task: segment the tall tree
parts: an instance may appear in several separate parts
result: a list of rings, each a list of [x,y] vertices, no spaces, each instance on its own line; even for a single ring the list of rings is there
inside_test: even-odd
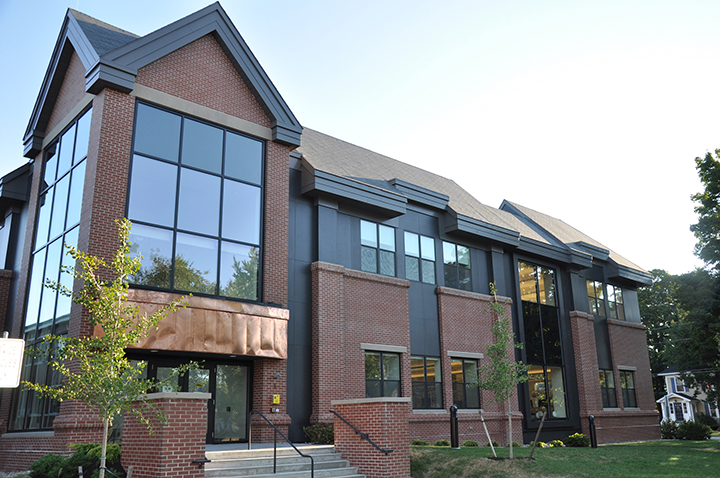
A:
[[[691,231],[695,234],[697,241],[695,252],[708,266],[716,270],[720,270],[720,149],[717,149],[714,156],[709,152],[703,157],[697,157],[695,160],[697,172],[704,187],[703,191],[692,196],[692,200],[696,203],[695,210],[699,217],[698,223],[690,226]]]
[[[103,437],[101,459],[100,478],[105,476],[105,458],[109,424],[121,413],[131,412],[149,427],[149,419],[153,416],[163,420],[164,416],[148,403],[144,408],[133,407],[132,403],[153,389],[158,384],[142,378],[145,362],[131,363],[125,355],[126,348],[137,343],[168,314],[185,305],[184,301],[176,301],[162,307],[152,315],[141,312],[138,306],[128,302],[128,278],[137,272],[140,266],[140,258],[130,258],[130,220],[117,220],[119,245],[109,265],[101,258],[80,251],[73,247],[68,247],[68,253],[76,262],[76,267],[63,269],[83,282],[83,287],[75,293],[60,283],[48,282],[48,286],[71,298],[87,311],[89,324],[103,331],[93,336],[76,338],[60,336],[48,336],[43,343],[46,349],[54,350],[50,362],[52,368],[64,378],[59,385],[47,385],[36,383],[24,382],[25,386],[39,394],[59,401],[68,400],[80,400],[97,412],[103,423]],[[181,367],[178,373],[193,366]]]
[[[651,286],[638,289],[639,306],[643,324],[647,327],[647,335],[650,363],[653,374],[659,373],[673,365],[667,361],[667,349],[670,345],[671,328],[679,323],[680,319],[685,315],[679,305],[678,296],[679,283],[677,277],[659,269],[650,270],[653,277]],[[653,375],[653,386],[656,400],[660,398],[665,394],[664,378]]]

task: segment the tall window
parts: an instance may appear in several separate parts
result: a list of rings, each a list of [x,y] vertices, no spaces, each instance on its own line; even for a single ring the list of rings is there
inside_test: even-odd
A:
[[[453,394],[453,404],[459,408],[468,408],[475,409],[480,408],[480,401],[479,388],[476,386],[467,386],[478,383],[477,360],[452,359],[451,363]]]
[[[366,351],[365,356],[366,397],[366,398],[377,397],[400,397],[400,355],[395,353],[377,352]]]
[[[377,273],[389,276],[395,276],[395,229],[391,227],[363,220],[361,220],[361,270],[368,272]]]
[[[40,190],[26,313],[24,328],[24,338],[28,349],[42,348],[42,340],[47,334],[67,335],[71,303],[71,299],[43,286],[47,280],[58,282],[71,289],[74,281],[70,275],[60,273],[61,265],[72,266],[70,257],[65,254],[64,244],[77,246],[78,230],[82,202],[89,137],[91,114],[90,109],[73,123],[56,142],[46,149],[43,167],[43,180]],[[34,392],[18,389],[13,402],[9,429],[14,430],[51,428],[55,417],[59,411],[59,403],[38,397]],[[22,374],[22,380],[51,385],[60,383],[61,377],[48,367],[48,351],[34,358],[30,353],[25,355]]]
[[[543,410],[547,409],[547,419],[567,418],[563,374],[563,361],[562,356],[558,301],[554,270],[524,262],[519,262],[519,277],[523,316],[526,360],[530,367],[528,380],[531,414],[540,419]]]
[[[600,381],[602,400],[604,408],[616,408],[617,404],[616,389],[615,389],[613,372],[612,370],[600,369]]]
[[[411,356],[412,397],[413,408],[420,409],[426,409],[443,408],[441,369],[440,357]]]
[[[592,314],[596,315],[605,316],[605,304],[603,283],[599,281],[593,281],[587,280],[587,287],[589,303],[589,309]]]
[[[444,272],[445,286],[463,290],[472,291],[471,272],[470,251],[467,247],[449,242],[443,241],[443,252]]]
[[[624,307],[623,303],[622,288],[612,285],[608,285],[608,297],[609,317],[621,320],[625,320]]]
[[[634,380],[634,373],[631,371],[620,371],[621,387],[623,399],[623,403],[624,407],[637,407]]]
[[[433,238],[405,231],[404,235],[406,278],[409,280],[420,281],[431,284],[435,284],[435,242]]]
[[[131,279],[135,284],[149,287],[252,300],[258,300],[262,233],[262,190],[264,142],[184,116],[139,103],[137,108],[127,216],[133,222],[131,240],[134,251],[143,255],[141,270]]]

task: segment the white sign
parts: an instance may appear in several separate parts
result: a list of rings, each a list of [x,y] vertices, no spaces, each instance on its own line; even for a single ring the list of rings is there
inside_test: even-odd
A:
[[[19,385],[25,345],[25,341],[21,339],[14,339],[0,338],[0,388],[17,388]]]

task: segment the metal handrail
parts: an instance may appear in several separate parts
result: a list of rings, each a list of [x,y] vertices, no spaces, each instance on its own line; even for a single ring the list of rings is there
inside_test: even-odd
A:
[[[381,448],[370,439],[369,435],[361,432],[340,415],[333,410],[329,411],[339,418],[346,424],[355,431],[355,433],[359,435],[361,439],[363,439],[367,441],[373,446],[377,449],[382,452],[387,456],[387,455],[395,450],[391,449],[385,449]]]
[[[311,462],[311,478],[314,478],[314,458],[310,455],[303,454],[267,417],[258,410],[252,410],[248,415],[249,430],[248,435],[248,450],[251,450],[252,436],[252,429],[251,418],[253,414],[257,414],[267,422],[274,430],[274,451],[273,474],[277,473],[276,469],[277,465],[277,435],[280,434],[285,441],[301,456],[306,458],[310,458]]]

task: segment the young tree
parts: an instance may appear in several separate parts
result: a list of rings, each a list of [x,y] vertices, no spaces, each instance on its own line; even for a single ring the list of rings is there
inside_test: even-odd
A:
[[[487,348],[485,364],[478,371],[478,386],[482,389],[490,391],[493,396],[492,401],[500,405],[506,405],[508,412],[508,432],[510,444],[510,458],[513,458],[511,405],[509,401],[518,384],[523,383],[528,380],[527,373],[529,366],[515,360],[514,348],[521,349],[524,344],[515,342],[510,318],[506,316],[506,303],[499,300],[496,291],[495,284],[491,282],[490,286],[493,299],[490,304],[494,317],[494,323],[492,327],[492,332],[496,341]]]
[[[145,366],[144,362],[133,364],[126,358],[125,349],[138,342],[167,315],[186,305],[185,300],[172,302],[151,315],[141,312],[138,306],[128,302],[128,277],[137,272],[140,266],[140,259],[136,257],[130,258],[129,236],[131,224],[127,219],[117,220],[119,246],[109,265],[101,258],[81,252],[74,247],[69,247],[67,252],[76,262],[76,267],[64,267],[63,271],[82,281],[83,287],[75,293],[60,283],[49,282],[45,285],[83,305],[88,321],[97,330],[94,336],[71,338],[60,336],[48,336],[42,344],[54,351],[50,359],[51,367],[63,376],[62,382],[56,386],[25,382],[24,385],[39,394],[59,401],[68,400],[80,400],[98,413],[103,423],[103,435],[100,478],[104,478],[106,449],[109,425],[116,416],[129,411],[150,428],[150,418],[155,417],[162,421],[164,417],[160,411],[147,403],[141,409],[130,405],[158,385],[141,377]],[[179,368],[178,373],[182,373],[191,366]]]

